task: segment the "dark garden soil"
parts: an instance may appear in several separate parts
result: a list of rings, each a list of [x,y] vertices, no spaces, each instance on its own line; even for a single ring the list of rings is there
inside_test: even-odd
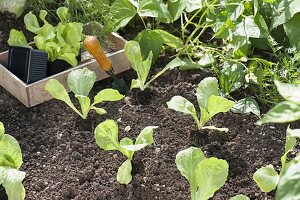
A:
[[[26,190],[26,200],[59,200],[70,199],[83,200],[88,199],[111,200],[151,200],[155,199],[168,200],[186,200],[190,198],[188,184],[176,168],[175,157],[179,151],[192,146],[200,147],[208,157],[213,156],[229,161],[230,170],[227,182],[215,195],[212,199],[217,200],[222,200],[238,194],[244,194],[253,199],[274,199],[274,193],[266,194],[261,192],[252,179],[253,173],[260,167],[271,163],[278,169],[280,165],[280,157],[283,153],[284,147],[284,138],[286,125],[272,125],[256,126],[257,117],[253,115],[244,116],[232,113],[219,114],[209,123],[219,127],[229,127],[229,133],[223,133],[212,131],[196,131],[196,127],[191,117],[178,113],[167,108],[166,103],[175,95],[181,95],[195,103],[196,99],[194,95],[196,86],[201,80],[210,74],[198,71],[182,72],[175,69],[166,73],[143,92],[136,90],[130,91],[122,101],[114,103],[104,103],[103,107],[107,110],[108,114],[100,116],[92,112],[87,120],[83,120],[61,101],[52,100],[31,108],[27,108],[0,86],[0,119],[4,124],[7,132],[15,137],[19,142],[23,152],[23,164],[21,169],[27,173],[24,183]],[[106,119],[118,120],[120,138],[127,136],[134,139],[144,127],[151,125],[160,126],[154,132],[154,144],[136,153],[133,162],[133,180],[128,186],[117,184],[116,177],[117,169],[125,159],[120,153],[112,151],[104,151],[96,145],[93,132],[96,126]],[[92,97],[100,90],[110,86],[110,79],[95,84],[91,94]],[[130,71],[120,75],[128,83],[135,74]],[[157,67],[163,67],[164,57],[157,63]],[[130,126],[131,130],[126,133],[125,126]]]

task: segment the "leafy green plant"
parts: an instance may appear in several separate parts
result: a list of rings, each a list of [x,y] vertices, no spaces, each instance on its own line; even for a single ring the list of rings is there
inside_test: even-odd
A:
[[[81,112],[75,107],[70,98],[64,86],[54,79],[50,79],[45,86],[45,90],[49,92],[53,97],[59,100],[63,101],[70,107],[79,115],[84,119],[86,119],[90,110],[94,110],[101,115],[106,113],[106,110],[102,108],[96,107],[96,105],[103,102],[107,102],[118,101],[124,98],[124,96],[120,94],[117,90],[111,89],[107,89],[101,90],[94,98],[93,104],[88,96],[88,95],[92,88],[96,80],[96,73],[86,68],[83,69],[78,69],[73,71],[69,74],[67,79],[68,85],[71,90],[75,95],[79,102],[81,107]]]
[[[286,100],[276,105],[263,116],[263,117],[257,124],[261,125],[261,124],[273,122],[276,123],[283,123],[295,121],[300,119],[300,84],[295,84],[281,83],[281,82],[274,80],[275,84],[279,93],[279,94]]]
[[[132,170],[132,160],[135,152],[140,150],[153,143],[153,129],[158,128],[157,126],[148,126],[143,129],[138,136],[134,142],[131,138],[126,137],[118,141],[118,127],[117,123],[113,120],[106,120],[101,123],[96,127],[95,132],[95,137],[97,145],[101,148],[105,150],[116,150],[122,153],[127,159],[119,168],[117,174],[117,181],[122,184],[127,184],[131,182],[132,178],[131,172]]]
[[[191,115],[195,121],[199,129],[213,129],[226,132],[229,130],[226,128],[218,128],[214,126],[204,126],[212,117],[218,113],[223,112],[228,112],[236,103],[218,95],[218,82],[216,78],[212,77],[207,77],[201,81],[198,85],[196,93],[198,104],[200,109],[201,115],[200,119],[198,118],[196,110],[193,104],[185,98],[181,96],[174,96],[167,104],[168,108],[187,114]]]
[[[8,196],[8,200],[25,200],[25,189],[22,182],[25,177],[25,172],[20,171],[18,170],[21,166],[23,162],[22,159],[22,153],[19,145],[17,140],[9,134],[5,134],[4,124],[0,121],[0,179],[0,184],[5,188],[7,196]]]
[[[179,57],[177,57],[171,61],[159,72],[155,75],[148,81],[147,81],[151,66],[153,54],[151,50],[148,56],[144,61],[142,54],[141,53],[141,49],[139,43],[135,41],[130,41],[126,43],[125,48],[125,52],[127,57],[131,63],[132,64],[132,68],[137,72],[138,77],[137,79],[133,79],[131,84],[131,88],[139,88],[143,91],[150,83],[160,76],[166,71],[181,66],[185,64],[184,60],[183,62]]]
[[[299,170],[295,170],[295,166],[299,166],[300,153],[288,162],[287,157],[289,152],[293,150],[296,144],[298,138],[300,138],[300,129],[291,129],[288,127],[286,132],[285,151],[281,158],[281,169],[279,175],[272,164],[260,168],[254,173],[253,178],[263,192],[268,192],[272,191],[276,189],[276,200],[280,200],[297,199],[300,197],[299,187],[295,186],[295,181],[299,182],[299,176],[300,172]]]
[[[0,12],[8,11],[9,12],[15,14],[15,15],[17,18],[21,16],[24,10],[26,2],[26,0],[17,0],[13,1],[9,0],[1,0],[0,3]]]
[[[83,23],[71,22],[68,21],[69,15],[68,9],[65,7],[59,7],[56,12],[60,20],[56,27],[52,25],[45,19],[47,15],[47,11],[43,10],[40,11],[39,17],[43,22],[43,26],[41,27],[36,16],[31,12],[27,13],[24,17],[24,22],[26,26],[26,29],[35,34],[34,41],[37,49],[45,51],[48,53],[48,59],[52,62],[57,59],[64,60],[73,66],[76,66],[78,62],[76,58],[78,55],[81,47],[81,43],[83,36],[82,32],[83,30]],[[24,37],[21,32],[12,31],[10,34],[10,38],[8,41],[9,45],[18,45],[16,46],[24,45],[24,43],[18,44],[19,41],[24,41],[22,38]]]
[[[210,158],[206,158],[203,153],[201,149],[195,147],[191,147],[181,151],[176,155],[176,165],[182,176],[184,176],[188,181],[190,186],[191,200],[207,200],[214,195],[214,193],[224,185],[226,180],[227,180],[229,167],[227,161],[221,159],[213,158],[215,157]]]
[[[250,198],[244,195],[237,195],[235,196],[230,198],[229,200],[250,200]]]

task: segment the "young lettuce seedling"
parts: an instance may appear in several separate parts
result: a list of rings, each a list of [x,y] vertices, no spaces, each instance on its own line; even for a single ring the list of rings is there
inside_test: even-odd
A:
[[[221,159],[213,158],[215,157],[209,158],[205,158],[204,154],[201,149],[195,147],[191,147],[181,151],[176,155],[176,160],[175,160],[177,168],[181,173],[181,175],[185,177],[189,181],[191,196],[191,200],[206,200],[213,196],[216,191],[222,187],[227,179],[229,167],[227,161]]]
[[[73,71],[69,74],[67,79],[68,85],[71,90],[75,95],[79,102],[81,107],[81,112],[75,107],[70,98],[64,86],[54,79],[50,79],[46,84],[45,89],[55,98],[59,100],[63,101],[70,107],[79,115],[84,119],[86,119],[88,114],[90,110],[94,110],[101,115],[106,113],[106,110],[102,108],[96,107],[97,104],[108,101],[112,102],[113,101],[118,101],[124,98],[124,96],[120,94],[117,90],[111,89],[107,89],[101,90],[94,98],[93,104],[88,96],[88,95],[92,88],[96,80],[96,73],[86,68],[82,69],[78,69]]]
[[[165,72],[170,69],[173,69],[180,66],[185,65],[185,62],[183,61],[178,57],[177,57],[168,63],[165,68],[164,68],[159,72],[155,75],[147,82],[149,72],[151,67],[152,61],[152,52],[151,50],[146,60],[143,60],[139,43],[135,41],[130,41],[126,43],[125,48],[125,52],[127,57],[131,63],[132,64],[132,68],[137,72],[138,77],[137,79],[133,79],[131,85],[131,89],[134,88],[139,88],[143,91],[150,83],[160,76]]]
[[[22,158],[22,153],[19,145],[17,140],[9,134],[5,134],[5,130],[2,122],[0,122],[0,179],[0,184],[5,188],[7,196],[8,196],[8,200],[25,200],[25,189],[22,182],[25,177],[25,172],[20,171],[18,170],[23,163]]]
[[[199,129],[214,129],[219,131],[223,131],[227,132],[229,130],[226,128],[218,128],[214,126],[204,126],[212,117],[218,113],[222,112],[226,112],[230,110],[236,103],[218,95],[218,82],[216,78],[212,77],[207,77],[201,81],[198,85],[196,93],[197,99],[201,114],[200,120],[197,115],[196,110],[193,104],[185,98],[181,96],[174,96],[167,104],[168,108],[181,112],[185,114],[190,114],[195,121]]]
[[[300,179],[300,165],[299,167],[300,153],[294,158],[287,162],[287,157],[289,152],[293,150],[296,144],[298,138],[300,138],[300,129],[291,129],[288,127],[286,132],[285,151],[281,158],[281,169],[279,175],[271,164],[260,168],[254,173],[253,178],[263,192],[268,192],[272,191],[276,189],[276,200],[281,200],[300,199],[300,187],[299,183]]]
[[[131,138],[126,137],[118,141],[118,127],[117,123],[113,120],[106,120],[98,125],[95,130],[95,137],[97,145],[101,148],[105,150],[116,150],[122,153],[127,159],[119,168],[117,174],[117,181],[122,184],[127,184],[131,182],[132,178],[131,172],[132,170],[132,164],[131,162],[133,158],[135,152],[153,143],[153,129],[158,128],[157,126],[148,126],[143,129],[138,136],[134,142]]]

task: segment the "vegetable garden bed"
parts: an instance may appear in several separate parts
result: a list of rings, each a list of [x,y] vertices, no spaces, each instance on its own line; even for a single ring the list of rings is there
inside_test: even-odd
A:
[[[28,85],[18,83],[12,87],[0,87],[0,135],[0,180],[8,195],[20,200],[25,198],[23,184],[26,191],[26,199],[65,200],[71,199],[154,200],[185,200],[189,199],[238,200],[290,200],[288,195],[300,195],[298,185],[293,182],[296,175],[300,174],[299,163],[300,156],[296,138],[300,138],[299,124],[273,124],[268,122],[284,123],[299,120],[300,116],[299,82],[300,44],[291,32],[300,13],[296,8],[291,15],[269,28],[269,21],[264,19],[264,12],[274,15],[273,21],[280,19],[280,13],[271,13],[269,9],[279,10],[286,5],[276,1],[206,1],[201,3],[192,1],[161,1],[158,5],[153,1],[137,1],[117,0],[104,3],[110,10],[108,18],[99,18],[102,24],[115,26],[106,28],[111,31],[124,27],[124,37],[136,38],[126,43],[124,50],[118,49],[117,62],[111,57],[119,77],[131,88],[124,96],[113,88],[111,77],[95,83],[99,70],[93,65],[92,71],[87,69],[71,70],[52,76],[63,83],[64,87],[56,80],[41,81]],[[94,6],[73,8],[59,7],[56,20],[53,9],[48,10],[54,17],[51,22],[61,21],[54,27],[45,20],[47,12],[39,8],[34,11],[40,11],[39,20],[44,22],[42,28],[33,14],[28,12],[26,29],[36,34],[35,39],[43,44],[52,43],[56,48],[43,48],[48,54],[62,50],[61,45],[76,59],[77,51],[88,34],[82,26],[88,24],[95,28],[89,17],[97,12],[76,12],[83,8],[87,11],[96,11]],[[6,13],[0,13],[0,52],[9,49],[6,44],[10,29],[16,28],[26,31],[19,19],[15,19]],[[31,96],[26,96],[22,104],[16,97],[20,88],[25,90],[27,95],[31,86],[34,93],[37,88],[62,101],[52,100],[39,104],[51,96],[43,97],[44,93],[35,95],[43,100],[31,102]],[[71,22],[74,18],[82,18],[76,30],[79,34],[74,46],[67,43]],[[270,33],[275,28],[288,36],[290,44],[285,39],[280,47]],[[0,54],[0,83],[6,80],[4,75],[9,73],[1,64],[7,59]],[[32,40],[32,35],[14,30],[21,38],[12,42],[27,44],[25,37]],[[128,60],[132,65],[132,70],[118,69],[117,63],[128,66]],[[100,60],[106,60],[108,74],[112,76],[110,61],[100,56]],[[44,40],[38,40],[49,31],[53,35]],[[181,29],[178,33],[175,21],[180,19]],[[63,6],[70,1],[63,1],[54,5]],[[137,33],[141,23],[145,29]],[[266,114],[269,109],[268,104],[276,106]],[[259,100],[261,109],[252,96]],[[283,12],[288,12],[291,6],[287,6]],[[69,96],[64,88],[72,90]],[[265,10],[259,3],[269,6]],[[109,77],[100,73],[101,79]],[[8,174],[9,170],[19,174]],[[125,42],[121,39],[121,45],[122,49]],[[148,11],[148,3],[153,7]],[[100,108],[95,105],[102,103]]]

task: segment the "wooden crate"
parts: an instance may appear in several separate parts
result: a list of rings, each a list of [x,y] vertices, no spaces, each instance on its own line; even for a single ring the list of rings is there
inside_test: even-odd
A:
[[[80,62],[78,66],[46,78],[36,82],[30,84],[26,84],[4,67],[7,65],[8,51],[0,53],[0,85],[3,87],[14,96],[27,107],[31,107],[39,104],[53,98],[44,88],[46,84],[49,79],[56,79],[67,88],[68,91],[70,91],[67,85],[67,77],[69,73],[73,70],[86,67],[95,72],[97,76],[97,81],[107,78],[108,76],[104,71],[100,70],[97,62],[93,59],[88,59]],[[124,46],[126,42],[123,38],[118,35],[114,33],[109,36],[109,40],[113,45],[113,50],[105,50],[108,58],[112,61],[113,67],[115,74],[123,72],[131,68],[130,64],[124,52]]]

